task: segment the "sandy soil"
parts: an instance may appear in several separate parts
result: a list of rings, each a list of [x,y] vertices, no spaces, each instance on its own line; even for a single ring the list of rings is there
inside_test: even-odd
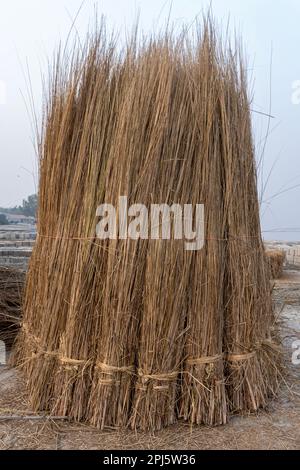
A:
[[[286,270],[282,279],[274,284],[274,299],[284,347],[287,375],[277,400],[271,403],[267,409],[254,415],[233,417],[227,426],[215,428],[196,427],[192,430],[186,425],[181,423],[155,434],[150,434],[108,430],[104,432],[100,432],[91,427],[60,421],[39,420],[33,419],[28,420],[20,419],[21,414],[31,414],[22,378],[18,371],[0,368],[0,449],[125,449],[167,450],[186,449],[194,450],[203,449],[287,449],[300,449],[300,367],[292,364],[293,342],[300,339],[300,271]],[[6,419],[7,415],[15,415],[10,419]]]

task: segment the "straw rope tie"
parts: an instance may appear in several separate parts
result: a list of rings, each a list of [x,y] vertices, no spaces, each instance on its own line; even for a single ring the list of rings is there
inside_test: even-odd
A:
[[[147,381],[149,380],[164,381],[168,382],[173,380],[176,379],[179,373],[179,371],[174,371],[169,373],[155,374],[143,373],[145,372],[141,369],[139,369],[138,372],[139,377]]]
[[[54,351],[41,351],[41,354],[47,357],[57,357],[57,353]]]
[[[56,351],[45,351],[41,346],[41,339],[32,334],[29,329],[28,325],[24,323],[22,327],[26,335],[33,340],[36,344],[35,345],[41,350],[37,353],[33,353],[33,357],[43,356],[48,357],[58,357],[59,353]],[[60,355],[59,360],[61,363],[66,365],[66,367],[72,367],[74,368],[79,366],[80,365],[84,365],[91,361],[84,360],[80,360],[61,356]]]
[[[96,369],[99,369],[102,373],[110,375],[112,375],[118,372],[125,373],[130,373],[134,372],[135,368],[135,366],[120,366],[122,367],[115,366],[100,362],[97,362],[96,365]]]
[[[220,355],[212,356],[196,358],[188,358],[186,362],[189,365],[213,364],[223,359],[224,355],[222,354]],[[230,362],[239,362],[249,360],[257,355],[257,351],[252,351],[252,352],[241,354],[229,354],[226,359]]]
[[[39,350],[39,352],[32,352],[32,358],[38,358],[42,356],[49,357],[53,357],[57,356],[57,353],[53,351],[44,351],[42,346],[41,344],[42,342],[40,338],[33,334],[31,332],[28,325],[26,323],[22,323],[22,328],[26,335],[34,344],[35,349]]]
[[[97,362],[95,366],[96,369],[101,373],[111,377],[103,378],[99,379],[98,383],[105,386],[113,386],[113,385],[117,386],[121,384],[121,381],[114,378],[115,374],[120,373],[124,373],[131,374],[134,372],[135,368],[134,366],[122,366],[120,367],[111,365],[101,362]]]
[[[241,354],[231,354],[227,356],[228,363],[229,362],[240,362],[249,360],[255,357],[257,353],[257,351],[252,351],[252,352]]]
[[[42,356],[50,358],[51,357],[57,357],[57,353],[56,352],[46,351],[40,350],[40,352],[32,352],[32,359],[39,358]]]
[[[38,233],[37,234],[37,238],[41,238],[54,240],[71,241],[93,241],[98,238],[95,236],[89,237],[75,236],[45,235]],[[226,238],[222,237],[223,238],[211,237],[206,237],[205,240],[208,241],[231,242],[249,240],[260,240],[260,236],[259,235],[253,236],[248,235],[242,236],[238,236],[230,235],[232,236]],[[260,248],[257,249],[260,250]]]
[[[60,357],[60,362],[67,364],[71,364],[78,365],[84,364],[88,361],[84,360],[81,360],[75,359],[64,357]]]
[[[99,378],[98,383],[105,386],[118,386],[122,383],[121,382],[120,380],[108,379],[100,379]]]
[[[85,360],[81,360],[69,358],[62,356],[58,358],[59,359],[61,363],[67,366],[73,367],[77,367],[80,365],[84,365],[88,363],[90,361]]]
[[[124,366],[120,367],[111,365],[101,362],[96,362],[96,369],[99,369],[103,374],[112,375],[116,373],[126,373],[130,374],[134,372],[135,368],[134,366]],[[170,373],[158,374],[147,374],[140,370],[139,369],[138,374],[144,381],[152,380],[161,381],[171,381],[175,379],[179,373],[178,370]],[[186,364],[190,365],[213,364],[223,359],[224,355],[220,353],[220,355],[195,358],[188,358]],[[252,359],[257,355],[257,351],[247,352],[249,353],[237,354],[231,354],[227,355],[227,361],[232,363],[246,361]],[[60,362],[69,366],[74,367],[85,364],[90,361],[69,358],[63,357],[59,357]],[[41,344],[41,339],[32,334],[27,324],[23,323],[22,327],[27,336],[29,336],[37,346]],[[53,351],[40,351],[40,353],[33,353],[34,358],[41,355],[48,357],[53,357],[58,356],[58,353]],[[120,384],[120,380],[108,379],[100,379],[100,383],[104,385]],[[168,389],[168,386],[156,386],[152,388],[158,390]],[[141,385],[140,389],[144,389],[145,387]]]
[[[168,382],[170,382],[168,384],[162,385],[155,385],[153,386],[153,390],[160,391],[168,391],[169,389],[170,383],[175,380],[178,377],[179,371],[175,371],[168,373],[156,374],[152,374],[146,373],[141,369],[138,370],[138,375],[142,380],[142,384],[137,385],[137,389],[143,391],[147,391],[147,386],[149,382],[149,381]]]
[[[203,357],[195,358],[188,358],[186,362],[189,365],[199,365],[212,364],[217,362],[223,359],[223,354],[219,354],[221,355]]]

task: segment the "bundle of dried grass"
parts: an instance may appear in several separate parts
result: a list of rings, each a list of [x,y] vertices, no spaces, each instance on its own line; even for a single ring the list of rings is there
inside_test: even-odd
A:
[[[173,423],[180,417],[192,423],[213,425],[226,423],[230,411],[255,409],[266,404],[278,381],[277,358],[271,334],[273,315],[260,231],[254,155],[251,134],[250,114],[243,66],[231,52],[225,54],[216,37],[213,24],[205,20],[203,31],[191,42],[186,31],[176,38],[171,34],[138,42],[135,34],[125,50],[119,53],[113,40],[107,41],[104,27],[70,56],[59,54],[54,70],[40,144],[40,177],[38,236],[31,261],[26,290],[23,327],[19,339],[15,362],[23,366],[34,409],[89,422],[100,428],[127,426],[137,429],[156,430]],[[128,207],[134,204],[205,205],[205,245],[202,251],[186,251],[185,240],[150,240],[142,233],[137,241],[118,234],[115,240],[98,240],[95,235],[97,206],[105,202],[117,207],[120,196],[128,196]],[[125,216],[117,211],[118,222]]]
[[[185,251],[183,241],[159,239],[150,241],[145,259],[144,296],[143,309],[141,313],[139,345],[137,356],[137,378],[130,421],[131,427],[145,429],[158,429],[176,422],[177,383],[181,372],[181,366],[187,303],[185,293],[188,288],[188,264],[191,258]],[[165,43],[156,45],[149,59],[148,70],[159,70],[154,83],[156,90],[153,111],[159,110],[159,121],[154,122],[157,146],[152,155],[152,163],[147,177],[151,185],[148,191],[152,204],[182,205],[189,202],[191,192],[190,181],[194,156],[194,144],[196,140],[195,124],[190,125],[189,121],[192,111],[188,74],[178,56],[178,49]]]
[[[228,398],[228,404],[230,412],[255,411],[266,405],[270,397],[274,397],[277,391],[281,373],[279,369],[280,359],[280,351],[276,344],[275,329],[270,286],[264,259],[264,248],[261,235],[254,152],[251,131],[250,103],[247,94],[247,84],[244,72],[246,68],[241,59],[239,69],[236,65],[236,59],[232,59],[224,85],[226,91],[222,98],[222,111],[221,134],[228,137],[223,140],[223,160],[225,192],[226,234],[227,239],[224,296],[225,339],[224,343],[226,371],[226,386]]]
[[[221,156],[224,136],[220,133],[220,100],[223,93],[223,76],[228,66],[218,47],[214,29],[208,24],[196,56],[194,66],[190,73],[193,83],[197,83],[192,100],[194,104],[194,116],[199,134],[201,137],[199,151],[202,158],[195,162],[192,183],[193,193],[191,197],[194,204],[199,200],[205,205],[205,244],[203,249],[193,257],[189,273],[189,284],[191,291],[187,313],[187,328],[184,367],[181,386],[181,396],[179,404],[179,416],[193,424],[221,425],[227,422],[228,414],[225,391],[225,381],[223,363],[223,333],[224,325],[223,292],[224,264],[225,260],[224,225],[226,218],[224,210],[223,164]]]
[[[269,269],[270,273],[271,279],[278,279],[282,276],[284,265],[286,258],[286,254],[284,251],[280,250],[267,250],[266,253],[266,257],[267,269]]]
[[[56,409],[82,420],[86,414],[87,389],[90,377],[90,365],[96,355],[97,337],[93,338],[98,332],[97,327],[101,313],[100,307],[102,296],[103,275],[101,266],[105,258],[103,248],[95,239],[95,222],[96,208],[104,199],[104,173],[114,126],[114,111],[118,93],[117,83],[112,73],[114,53],[114,45],[106,40],[103,26],[97,35],[87,42],[86,48],[73,52],[71,56],[58,55],[51,81],[47,108],[40,143],[40,180],[38,230],[38,238],[31,261],[25,300],[25,315],[20,343],[17,353],[17,361],[24,363],[29,388],[32,392],[32,404],[35,409]]]
[[[21,321],[22,307],[23,293],[25,281],[25,272],[12,268],[0,267],[0,340],[4,341],[9,348],[12,346],[17,335]]]

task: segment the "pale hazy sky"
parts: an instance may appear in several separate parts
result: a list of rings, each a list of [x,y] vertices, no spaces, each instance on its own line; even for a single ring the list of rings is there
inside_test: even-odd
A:
[[[265,152],[265,159],[261,175],[267,183],[262,200],[262,221],[265,239],[300,240],[300,185],[300,146],[300,99],[293,104],[293,84],[300,80],[300,56],[299,52],[300,36],[300,0],[172,0],[85,0],[76,23],[79,34],[84,36],[96,5],[99,13],[104,14],[109,25],[119,28],[131,26],[140,11],[140,23],[144,30],[152,30],[166,21],[172,2],[171,19],[179,26],[183,23],[191,23],[196,15],[211,4],[215,18],[226,23],[229,15],[231,27],[241,33],[247,52],[254,84],[254,97],[253,110],[269,113],[270,95],[270,75],[271,79],[271,113],[275,118],[271,120],[270,131]],[[32,142],[34,136],[25,104],[27,93],[25,78],[30,74],[36,109],[41,109],[41,73],[47,72],[47,60],[60,40],[66,39],[72,22],[83,0],[0,0],[0,206],[11,206],[21,203],[22,199],[36,191],[37,179],[36,158]],[[268,118],[255,113],[253,117],[258,158],[262,150],[268,127]],[[270,74],[271,56],[272,60],[272,73]]]

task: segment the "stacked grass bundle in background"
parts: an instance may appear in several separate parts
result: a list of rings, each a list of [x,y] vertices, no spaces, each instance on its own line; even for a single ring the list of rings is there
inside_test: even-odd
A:
[[[0,267],[0,340],[5,342],[9,349],[14,342],[21,323],[21,310],[25,280],[25,272],[12,268]]]
[[[271,280],[272,279],[278,279],[282,276],[283,272],[284,264],[286,260],[286,253],[282,250],[267,250],[266,253],[266,259],[267,267],[270,271]]]
[[[174,423],[179,417],[193,424],[217,425],[226,423],[231,412],[256,410],[275,395],[280,373],[278,352],[273,342],[273,313],[260,229],[249,105],[243,64],[238,55],[223,49],[211,21],[206,20],[192,40],[186,31],[177,37],[168,33],[161,37],[137,40],[135,34],[123,52],[119,51],[114,40],[108,40],[104,27],[70,56],[58,53],[50,88],[40,145],[40,176],[38,238],[30,264],[24,306],[24,319],[16,353],[16,363],[23,366],[34,410],[44,410],[94,424],[100,428],[130,426],[134,429],[155,430]],[[137,239],[100,240],[96,238],[96,208],[104,202],[118,207],[119,196],[127,196],[129,206],[136,204],[205,204],[205,245],[201,251],[186,251],[185,240]]]

